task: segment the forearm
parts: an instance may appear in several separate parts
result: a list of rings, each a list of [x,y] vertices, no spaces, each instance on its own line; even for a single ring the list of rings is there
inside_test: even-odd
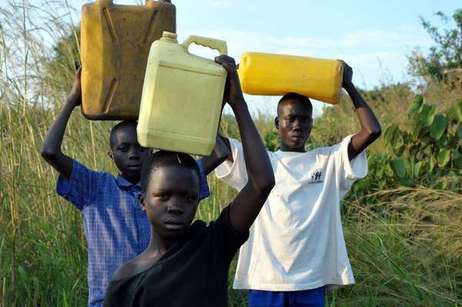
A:
[[[372,110],[352,83],[346,87],[345,85],[345,89],[349,95],[355,108],[355,112],[361,126],[361,130],[353,137],[349,150],[350,159],[354,158],[358,154],[366,148],[380,136],[381,132],[381,128],[380,124]]]
[[[201,159],[204,170],[207,175],[226,160],[231,155],[229,141],[221,136],[217,134],[216,140],[215,147],[211,155],[205,157]]]
[[[46,153],[55,154],[61,151],[61,146],[63,139],[66,127],[71,114],[74,108],[74,106],[68,103],[66,103],[56,118],[52,125],[49,129],[45,138],[42,149],[42,153]]]
[[[69,99],[64,105],[61,111],[49,129],[46,135],[42,148],[41,154],[44,159],[50,164],[59,172],[63,175],[68,178],[72,170],[72,162],[70,158],[63,154],[61,150],[61,146],[68,121],[73,110],[75,105],[69,102]]]
[[[236,120],[240,131],[243,148],[243,152],[249,181],[256,190],[269,192],[274,185],[274,176],[271,164],[265,147],[250,115],[247,105],[243,99],[242,102],[237,104],[233,104],[233,110],[236,116]]]

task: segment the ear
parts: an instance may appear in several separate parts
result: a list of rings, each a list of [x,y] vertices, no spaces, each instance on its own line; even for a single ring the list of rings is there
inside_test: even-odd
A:
[[[276,129],[280,130],[279,129],[279,118],[276,116],[274,120],[274,122]]]
[[[143,195],[141,192],[138,197],[139,201],[139,202],[141,205],[142,211],[146,212],[144,211],[146,211],[144,200],[145,200]]]
[[[113,159],[113,157],[112,150],[109,150],[107,153],[107,154],[112,161]]]

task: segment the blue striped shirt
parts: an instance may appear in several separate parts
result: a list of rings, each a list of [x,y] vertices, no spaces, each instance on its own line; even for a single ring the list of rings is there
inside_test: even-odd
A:
[[[119,176],[114,177],[111,173],[93,171],[74,160],[71,176],[68,180],[60,176],[57,183],[57,193],[71,203],[82,212],[84,225],[84,229],[88,247],[88,281],[89,291],[88,306],[102,306],[107,286],[118,267],[141,253],[148,245],[151,232],[150,223],[138,200],[141,189],[138,184],[133,184]],[[210,195],[205,173],[202,164],[198,161],[201,177],[200,200]]]

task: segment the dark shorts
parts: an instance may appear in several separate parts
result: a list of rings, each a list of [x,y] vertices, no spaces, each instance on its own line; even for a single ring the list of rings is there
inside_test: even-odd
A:
[[[271,291],[249,290],[248,299],[248,307],[253,307],[324,307],[325,303],[325,287],[320,287],[320,288],[298,291],[277,292]]]

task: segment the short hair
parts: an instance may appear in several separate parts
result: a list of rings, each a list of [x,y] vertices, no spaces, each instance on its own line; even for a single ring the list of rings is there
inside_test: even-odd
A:
[[[117,131],[123,128],[128,127],[134,127],[136,130],[137,124],[137,122],[132,120],[127,120],[120,122],[111,128],[110,132],[110,136],[109,141],[111,147],[113,146],[114,138],[115,135]]]
[[[193,171],[197,175],[198,181],[200,178],[200,171],[198,166],[195,160],[191,156],[187,154],[161,150],[150,154],[144,161],[141,173],[140,183],[142,191],[146,192],[148,185],[154,169],[162,167],[179,167],[189,169]]]
[[[282,105],[285,101],[292,100],[293,100],[297,101],[308,107],[311,113],[313,111],[313,108],[310,99],[307,97],[306,96],[291,92],[286,94],[279,100],[277,108],[277,114],[279,114],[280,109]]]

